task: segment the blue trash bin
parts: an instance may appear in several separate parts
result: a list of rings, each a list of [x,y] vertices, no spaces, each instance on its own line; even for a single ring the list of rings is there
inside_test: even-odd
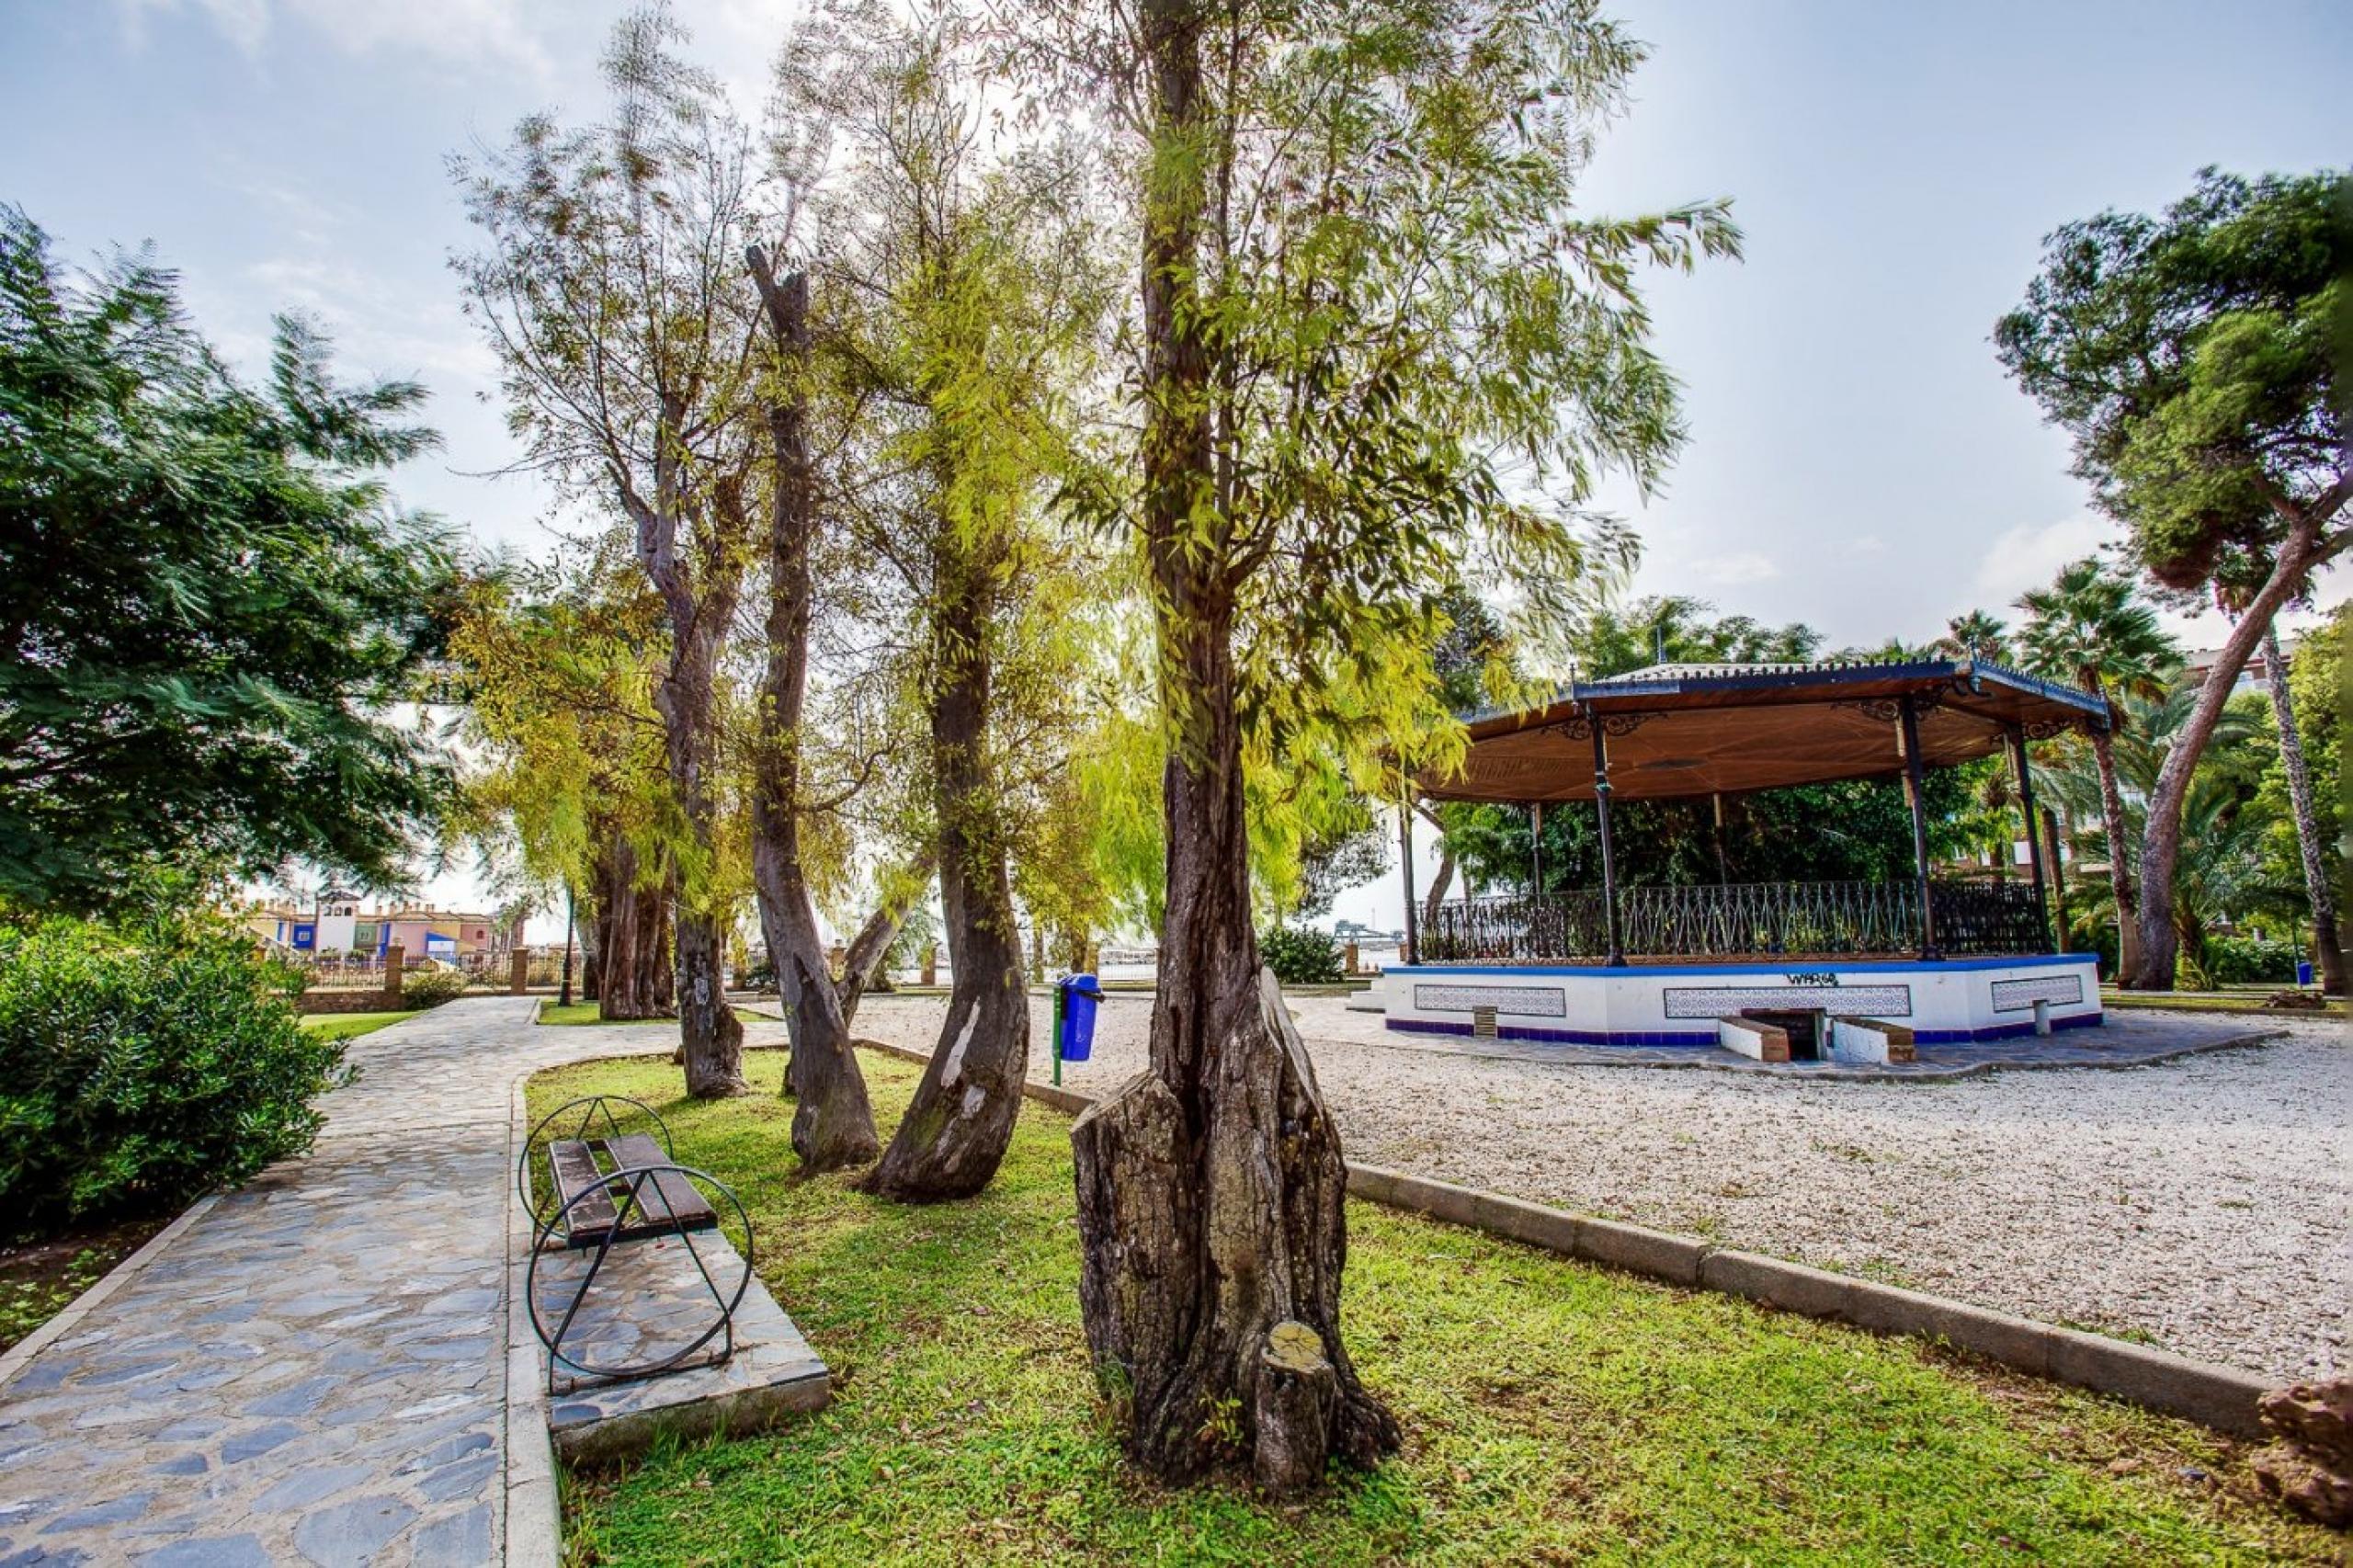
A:
[[[1057,981],[1058,1027],[1056,1054],[1059,1061],[1079,1062],[1089,1060],[1097,1006],[1103,995],[1093,974],[1073,974]]]
[[[2301,988],[2310,988],[2313,983],[2313,966],[2310,960],[2298,960],[2296,967],[2296,984]]]

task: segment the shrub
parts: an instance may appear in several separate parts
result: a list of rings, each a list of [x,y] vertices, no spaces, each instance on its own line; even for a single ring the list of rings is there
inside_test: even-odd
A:
[[[2300,946],[2246,937],[2215,936],[2209,938],[2204,962],[2208,980],[2214,985],[2246,983],[2293,983],[2296,964],[2305,954]]]
[[[435,1007],[460,996],[468,989],[469,980],[462,971],[451,969],[429,969],[403,974],[402,994],[404,1005],[422,1008]]]
[[[1342,950],[1332,935],[1312,927],[1274,926],[1259,936],[1262,961],[1274,971],[1278,980],[1286,984],[1337,983],[1345,978]]]
[[[0,1199],[10,1207],[10,1228],[32,1231],[76,1221],[173,1208],[216,1186],[238,1184],[274,1162],[308,1152],[323,1120],[313,1098],[344,1079],[341,1044],[305,1032],[291,1004],[301,980],[289,967],[260,957],[247,936],[216,924],[181,923],[129,930],[54,916],[26,926],[0,928]]]

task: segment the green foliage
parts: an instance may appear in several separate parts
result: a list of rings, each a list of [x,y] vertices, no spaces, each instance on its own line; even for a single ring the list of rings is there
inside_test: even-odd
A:
[[[830,1408],[753,1438],[660,1445],[627,1471],[568,1477],[566,1543],[581,1559],[611,1563],[1314,1563],[1328,1568],[1556,1562],[2333,1562],[2337,1538],[2246,1498],[2228,1443],[2201,1429],[2081,1392],[1983,1371],[1936,1348],[1765,1309],[1716,1292],[1678,1290],[1393,1210],[1350,1201],[1345,1313],[1356,1366],[1418,1437],[1396,1457],[1300,1499],[1268,1499],[1244,1483],[1170,1489],[1141,1484],[1120,1456],[1080,1322],[1068,1118],[1026,1104],[998,1178],[971,1201],[912,1207],[857,1191],[856,1172],[787,1181],[789,1119],[775,1112],[780,1052],[750,1051],[745,1069],[762,1093],[713,1103],[680,1100],[675,1071],[646,1058],[557,1070],[531,1081],[531,1114],[597,1091],[645,1098],[673,1127],[680,1157],[735,1187],[763,1239],[758,1272],[829,1366],[859,1369]],[[866,1063],[878,1117],[896,1119],[921,1069],[878,1057]]]
[[[1996,324],[1995,347],[2006,368],[2075,440],[2076,472],[2092,483],[2102,506],[2127,524],[2138,559],[2169,586],[2248,588],[2267,577],[2289,511],[2319,506],[2322,525],[2342,503],[2347,431],[2338,372],[2347,276],[2353,274],[2353,204],[2342,172],[2246,179],[2205,169],[2192,193],[2157,217],[2111,211],[2064,226],[2047,239],[2043,267],[2020,307]]]
[[[2255,983],[2293,984],[2298,961],[2307,957],[2307,950],[2299,944],[2250,937],[2219,936],[2208,939],[2202,960],[2206,981],[2212,986]]]
[[[1711,604],[1687,596],[1650,596],[1621,605],[1605,592],[1582,615],[1568,644],[1581,679],[1605,678],[1658,663],[1803,663],[1815,657],[1822,642],[1821,633],[1801,622],[1773,628],[1745,616],[1717,617]]]
[[[403,976],[402,996],[404,1001],[420,1009],[428,1009],[440,1006],[463,994],[472,983],[468,976],[459,969],[435,968],[413,971]]]
[[[2305,905],[2300,870],[2266,853],[2278,822],[2257,786],[2278,755],[2269,733],[2268,702],[2254,693],[2241,693],[2227,705],[2185,794],[2172,913],[2185,983],[2195,988],[2209,982],[2206,955],[2215,930],[2226,925],[2302,917]],[[2200,685],[2179,673],[2157,699],[2128,694],[2117,700],[2120,717],[2113,747],[2129,858],[2138,858],[2150,794],[2199,698]],[[2037,774],[2046,797],[2075,823],[2078,851],[2097,861],[2109,859],[2110,848],[2100,823],[2100,786],[2090,747],[2076,743],[2052,748]],[[2078,880],[2069,886],[2070,918],[2088,937],[2114,926],[2114,905],[2110,888]]]
[[[2350,846],[2345,843],[2347,790],[2353,782],[2343,767],[2343,740],[2349,694],[2344,686],[2353,648],[2353,604],[2339,605],[2325,622],[2311,631],[2290,652],[2288,688],[2312,786],[2316,843],[2322,846],[2325,864],[2333,848],[2341,867]],[[2267,855],[2281,879],[2293,881],[2302,876],[2301,855],[2284,766],[2275,746],[2259,783],[2258,801],[2276,821]]]
[[[216,1186],[239,1184],[273,1162],[307,1152],[323,1120],[312,1100],[342,1079],[343,1044],[301,1028],[290,1001],[300,983],[289,969],[257,956],[249,937],[233,928],[194,922],[124,929],[60,916],[0,930],[0,1193],[14,1223],[30,1227],[175,1207]]]
[[[381,472],[434,444],[430,432],[396,423],[425,398],[415,383],[336,386],[324,337],[299,319],[279,318],[269,384],[257,391],[240,382],[182,315],[176,278],[142,256],[81,278],[54,260],[47,236],[19,211],[0,207],[0,895],[40,908],[116,910],[129,873],[155,867],[215,866],[260,876],[296,858],[367,883],[398,882],[415,838],[441,813],[451,776],[428,735],[386,720],[387,707],[417,695],[421,670],[440,649],[456,566],[448,533],[389,502]]]
[[[1328,933],[1311,926],[1275,925],[1259,933],[1260,958],[1281,983],[1289,984],[1328,984],[1340,983],[1345,979],[1343,953],[1336,940]]]
[[[2027,615],[2018,639],[2018,662],[2025,670],[2102,695],[2120,689],[2144,697],[2157,695],[2181,661],[2178,645],[2161,627],[2153,609],[2141,599],[2132,579],[2092,556],[2063,566],[2049,587],[2028,591],[2016,603]]]

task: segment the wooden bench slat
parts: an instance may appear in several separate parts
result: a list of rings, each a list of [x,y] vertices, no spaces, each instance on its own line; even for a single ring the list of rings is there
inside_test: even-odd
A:
[[[719,1220],[713,1208],[689,1179],[673,1171],[662,1171],[636,1184],[639,1210],[621,1229],[620,1237],[669,1233],[675,1224],[688,1230],[709,1229]],[[617,1170],[670,1164],[670,1159],[650,1135],[628,1134],[607,1140],[605,1146]],[[630,1184],[619,1184],[624,1193]]]
[[[547,1151],[557,1203],[567,1208],[564,1228],[567,1245],[579,1246],[594,1243],[613,1230],[619,1220],[610,1194],[605,1190],[604,1176],[588,1143],[574,1140],[551,1141]]]

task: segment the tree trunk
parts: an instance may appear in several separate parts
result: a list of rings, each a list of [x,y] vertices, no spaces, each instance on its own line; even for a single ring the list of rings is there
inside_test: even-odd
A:
[[[854,1025],[859,1003],[867,992],[890,990],[883,970],[884,960],[904,925],[907,916],[927,889],[937,860],[936,851],[926,851],[897,882],[886,881],[876,907],[847,948],[839,994],[846,1025]]]
[[[2055,952],[2068,952],[2068,930],[2064,868],[2061,853],[2061,836],[2057,814],[2052,807],[2044,806],[2040,810],[2047,882],[2051,890]]]
[[[709,780],[715,747],[715,667],[723,628],[732,612],[732,594],[724,614],[708,592],[674,627],[671,668],[654,696],[664,720],[672,782],[690,829],[706,846],[714,838],[715,808]],[[742,1066],[742,1028],[724,995],[724,931],[714,913],[686,901],[676,917],[676,967],[681,1054],[688,1096],[699,1098],[724,1097],[748,1091]],[[616,967],[608,961],[603,978],[608,994],[617,982]]]
[[[1020,1107],[1029,1044],[1029,1007],[1002,832],[987,747],[991,674],[985,631],[992,610],[992,561],[969,559],[952,544],[936,553],[934,612],[943,635],[936,637],[931,724],[942,904],[953,963],[949,1007],[938,1045],[891,1144],[866,1185],[870,1192],[920,1202],[967,1197],[985,1187],[1002,1163]]]
[[[583,1000],[600,1002],[601,983],[601,958],[605,938],[602,912],[596,890],[599,884],[593,867],[589,892],[576,901],[575,917],[577,925],[576,941],[579,957],[580,995]]]
[[[675,929],[677,876],[675,867],[669,867],[659,883],[644,891],[638,915],[641,936],[637,956],[642,979],[639,982],[652,1017],[667,1017],[676,1016]]]
[[[878,1147],[870,1105],[819,931],[800,855],[800,751],[813,597],[812,552],[816,521],[805,434],[805,407],[796,392],[772,397],[767,412],[774,470],[769,544],[770,602],[752,812],[753,869],[760,916],[790,1039],[788,1088],[798,1099],[791,1132],[793,1147],[808,1171],[828,1170],[872,1160]],[[780,373],[792,376],[805,363],[809,347],[805,273],[777,280],[763,252],[754,246],[746,257],[762,300]],[[682,949],[688,937],[682,919],[678,935]]]
[[[1456,858],[1445,835],[1443,824],[1427,812],[1420,813],[1440,831],[1438,840],[1438,859],[1435,873],[1424,903],[1421,919],[1424,927],[1435,925],[1452,883],[1456,870]]]
[[[2109,847],[2109,876],[2119,928],[2120,957],[2118,977],[2122,985],[2131,986],[2138,971],[2141,943],[2136,904],[2129,865],[2124,807],[2113,754],[2113,736],[2106,731],[2095,731],[2091,735],[2102,801],[2104,829]]]
[[[2312,915],[2319,972],[2325,994],[2345,994],[2344,956],[2340,947],[2333,888],[2317,823],[2312,783],[2288,685],[2289,667],[2273,623],[2265,623],[2263,645],[2269,674],[2269,688]]]
[[[2138,989],[2172,990],[2178,943],[2173,918],[2173,890],[2182,829],[2182,812],[2193,776],[2242,671],[2279,610],[2325,561],[2344,548],[2349,536],[2341,533],[2325,540],[2321,528],[2344,503],[2344,494],[2332,490],[2332,498],[2294,517],[2280,545],[2271,573],[2242,611],[2242,619],[2217,654],[2188,719],[2166,755],[2148,803],[2141,860],[2139,924],[2143,940],[2138,967],[2126,982]]]
[[[1196,283],[1203,181],[1200,11],[1187,0],[1145,0],[1140,17],[1151,107],[1152,165],[1145,173],[1142,276],[1145,380],[1142,517],[1159,640],[1160,700],[1175,737],[1165,777],[1166,893],[1148,1068],[1082,1115],[1072,1130],[1082,1246],[1081,1302],[1098,1375],[1121,1399],[1126,1452],[1160,1479],[1181,1482],[1228,1458],[1251,1461],[1264,1483],[1286,1489],[1321,1478],[1327,1455],[1368,1464],[1400,1443],[1395,1419],[1359,1382],[1339,1333],[1346,1173],[1338,1139],[1274,981],[1260,970],[1251,917],[1233,628],[1237,586],[1232,520],[1213,501],[1208,344]],[[1303,1367],[1311,1347],[1329,1365],[1306,1397],[1268,1363]]]

